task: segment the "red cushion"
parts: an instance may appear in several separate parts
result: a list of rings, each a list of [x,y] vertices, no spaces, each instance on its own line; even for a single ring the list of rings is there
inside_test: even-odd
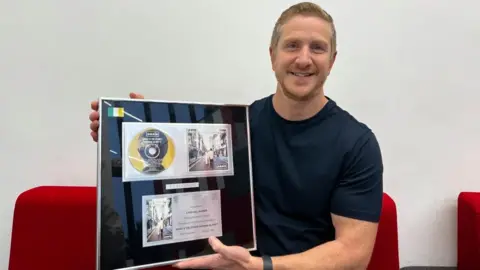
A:
[[[95,248],[96,214],[96,193],[95,188],[87,187],[37,187],[22,193],[17,199],[14,212],[9,270],[46,270],[65,269],[74,270],[95,269]]]
[[[383,199],[383,203],[381,217],[378,229],[377,236],[371,260],[369,265],[368,270],[400,270],[399,261],[398,234],[397,225],[397,214],[396,205],[392,198],[388,194],[384,194]]]
[[[461,192],[458,197],[457,238],[458,236],[457,245],[457,269],[462,270],[479,269],[480,265],[480,192]]]
[[[91,270],[95,269],[96,223],[96,187],[71,187],[43,186],[26,191],[17,198],[14,212],[9,270]],[[399,270],[396,207],[394,202],[386,193],[384,196],[382,214],[374,250],[370,265],[369,270]],[[169,265],[165,267],[149,268],[153,270],[160,270],[175,269]]]
[[[9,270],[95,270],[96,244],[96,187],[75,187],[43,186],[31,189],[22,193],[17,199],[14,212],[12,234]],[[174,268],[168,267],[152,268],[165,270]]]

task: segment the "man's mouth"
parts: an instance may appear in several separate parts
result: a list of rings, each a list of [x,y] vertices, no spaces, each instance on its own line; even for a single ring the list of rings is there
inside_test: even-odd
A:
[[[289,72],[289,74],[300,77],[308,77],[314,75],[314,73],[300,72]]]

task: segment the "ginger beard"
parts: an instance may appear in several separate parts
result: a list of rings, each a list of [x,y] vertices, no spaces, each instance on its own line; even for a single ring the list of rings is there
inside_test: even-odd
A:
[[[316,96],[323,93],[323,86],[326,80],[326,76],[322,76],[316,72],[302,72],[288,71],[281,75],[276,72],[276,77],[278,81],[279,87],[282,92],[286,97],[295,101],[305,101],[310,100]]]

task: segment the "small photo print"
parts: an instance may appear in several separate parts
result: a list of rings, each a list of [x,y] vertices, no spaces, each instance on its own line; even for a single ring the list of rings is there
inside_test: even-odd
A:
[[[227,171],[232,169],[231,158],[231,141],[230,134],[225,126],[207,125],[187,129],[187,136],[188,151],[189,163],[189,171],[194,172]]]
[[[145,200],[146,205],[144,205],[146,208],[146,242],[150,244],[160,244],[159,242],[173,239],[172,220],[172,197],[159,197]]]
[[[156,246],[208,238],[210,236],[222,236],[222,218],[221,209],[220,190],[207,191],[185,192],[172,194],[148,195],[142,197],[143,226],[142,233],[142,242],[144,247]]]

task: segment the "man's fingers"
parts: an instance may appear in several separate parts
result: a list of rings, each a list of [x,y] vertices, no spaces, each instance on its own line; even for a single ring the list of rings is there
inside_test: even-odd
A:
[[[93,141],[98,142],[98,133],[92,131],[91,133],[90,133],[93,140]]]
[[[250,255],[246,249],[236,246],[226,246],[219,240],[215,237],[209,237],[209,243],[212,248],[216,253],[216,254],[199,258],[192,259],[175,264],[174,267],[182,269],[221,269],[225,268],[228,269],[236,265],[242,265],[246,263],[245,261],[248,260]]]
[[[135,99],[144,99],[144,96],[143,95],[136,93],[132,92],[129,94],[130,98]]]
[[[199,258],[192,259],[180,262],[173,265],[173,267],[183,269],[212,269],[223,267],[227,262],[222,257],[220,254],[213,254],[215,255],[211,255]]]
[[[209,239],[209,243],[214,251],[220,254],[224,257],[229,260],[238,261],[239,259],[238,253],[237,255],[235,247],[233,247],[225,246],[218,238],[214,237],[210,237]]]
[[[209,243],[214,251],[222,255],[225,259],[236,262],[237,263],[247,263],[250,256],[248,250],[238,246],[227,246],[222,243],[218,238],[214,237],[210,237],[209,239]]]
[[[95,121],[99,120],[99,113],[97,111],[93,111],[95,112],[90,113],[89,117],[90,121]]]
[[[98,101],[96,100],[94,101],[92,101],[91,104],[91,109],[97,111],[98,109]]]
[[[99,127],[99,123],[98,121],[94,121],[90,123],[90,128],[92,132],[97,132]]]
[[[225,251],[226,246],[219,240],[215,237],[210,237],[208,241],[213,250],[218,253],[223,254]]]

